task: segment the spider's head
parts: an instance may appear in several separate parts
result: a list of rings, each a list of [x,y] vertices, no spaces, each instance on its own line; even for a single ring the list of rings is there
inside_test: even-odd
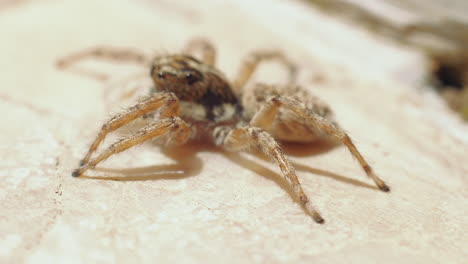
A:
[[[154,83],[156,91],[172,92],[181,100],[199,103],[210,108],[215,105],[220,105],[224,103],[237,103],[237,99],[230,87],[229,83],[225,79],[222,74],[214,68],[188,55],[171,55],[158,57],[154,61],[150,73]]]
[[[206,65],[205,65],[191,56],[181,55],[172,55],[166,56],[157,57],[154,61],[150,73],[157,90],[159,91],[174,92],[179,98],[188,100],[196,98],[203,95],[205,86],[206,72]]]

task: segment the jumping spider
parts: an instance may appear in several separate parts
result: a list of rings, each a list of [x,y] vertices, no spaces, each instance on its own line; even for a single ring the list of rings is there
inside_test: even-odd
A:
[[[158,56],[152,60],[135,51],[109,48],[95,48],[65,58],[58,63],[61,68],[86,57],[98,57],[104,59],[131,61],[149,66],[154,87],[149,96],[142,99],[134,106],[115,116],[104,124],[78,168],[71,174],[77,177],[109,157],[151,139],[160,139],[164,143],[171,145],[181,144],[195,140],[207,140],[229,151],[243,151],[253,147],[261,150],[279,166],[281,173],[313,219],[318,223],[324,223],[323,219],[306,196],[293,168],[277,141],[310,142],[328,137],[340,140],[357,160],[366,173],[375,183],[380,190],[388,192],[390,188],[374,172],[359,152],[349,137],[334,121],[331,108],[299,86],[295,85],[296,67],[279,51],[274,50],[268,51],[262,50],[251,53],[243,63],[237,75],[232,83],[227,80],[222,73],[215,68],[215,49],[211,43],[202,39],[194,39],[188,43],[183,53],[172,55]],[[275,85],[257,84],[250,89],[243,89],[259,64],[270,60],[278,60],[288,70],[291,81],[288,85]],[[94,153],[107,134],[125,125],[134,120],[149,115],[155,120],[133,134],[115,142],[100,154],[92,158]],[[189,54],[197,52],[202,56],[200,60]]]

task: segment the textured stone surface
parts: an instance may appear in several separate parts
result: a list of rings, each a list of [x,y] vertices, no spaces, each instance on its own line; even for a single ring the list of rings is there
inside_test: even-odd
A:
[[[286,263],[376,263],[461,263],[466,257],[468,215],[467,178],[468,128],[455,118],[437,97],[430,93],[413,87],[421,78],[421,57],[399,48],[381,43],[362,33],[293,2],[279,1],[232,1],[220,5],[215,0],[194,1],[42,1],[9,1],[0,6],[0,24],[2,39],[0,43],[0,111],[3,115],[0,135],[0,262],[89,263],[129,262],[162,263]],[[53,63],[60,56],[94,45],[108,45],[140,48],[148,52],[177,51],[189,37],[205,35],[218,45],[220,67],[232,77],[241,57],[255,47],[280,47],[299,63],[302,68],[300,82],[332,105],[338,120],[351,135],[365,156],[392,188],[389,194],[377,191],[343,147],[327,148],[321,145],[287,146],[305,189],[327,220],[325,225],[316,225],[291,197],[275,166],[255,156],[226,154],[209,146],[193,145],[168,151],[146,144],[111,158],[88,175],[98,177],[120,177],[121,181],[70,178],[70,175],[103,121],[128,102],[117,100],[125,89],[140,84],[136,81],[124,82],[130,75],[148,70],[89,62],[81,64],[78,68],[111,74],[111,80],[101,82],[75,73],[57,71]],[[275,65],[263,67],[256,78],[268,81],[282,81]]]

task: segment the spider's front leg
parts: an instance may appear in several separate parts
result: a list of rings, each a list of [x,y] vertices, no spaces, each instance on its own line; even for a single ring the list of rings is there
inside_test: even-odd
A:
[[[183,51],[185,53],[193,55],[198,52],[200,53],[202,61],[206,64],[213,66],[215,65],[216,55],[216,50],[211,42],[203,38],[194,38],[189,41],[186,45]]]
[[[102,153],[73,172],[72,176],[78,177],[88,169],[93,168],[99,163],[106,159],[110,156],[121,152],[150,139],[154,139],[165,135],[171,133],[177,137],[178,143],[182,144],[186,142],[190,134],[190,129],[186,122],[178,117],[171,117],[159,120],[158,120],[144,127],[136,132],[136,133],[118,141],[110,146]]]
[[[241,151],[246,150],[252,147],[256,147],[262,151],[274,161],[279,166],[283,176],[309,213],[317,223],[322,223],[325,221],[314,207],[303,190],[298,178],[297,177],[294,168],[289,162],[280,146],[270,134],[259,128],[248,126],[249,127],[239,128],[220,127],[216,128],[213,135],[215,139],[216,144],[222,146],[229,151]]]
[[[390,189],[385,183],[385,182],[376,175],[371,167],[360,153],[348,135],[339,127],[327,119],[315,113],[304,104],[290,97],[285,97],[277,96],[269,99],[260,109],[251,120],[251,125],[260,127],[268,131],[270,131],[273,124],[281,107],[288,109],[298,116],[304,119],[306,125],[310,127],[312,131],[322,136],[335,138],[339,140],[348,148],[352,155],[356,158],[367,175],[369,177],[373,180],[379,189],[385,192],[391,191]]]
[[[107,134],[146,114],[159,109],[160,115],[161,118],[165,118],[179,115],[179,99],[172,93],[158,93],[153,96],[142,99],[140,102],[126,111],[112,118],[102,126],[101,130],[92,144],[84,158],[80,164],[84,166],[90,163],[91,156],[96,150]],[[83,172],[85,170],[80,170],[79,172]],[[78,176],[79,174],[74,175]]]

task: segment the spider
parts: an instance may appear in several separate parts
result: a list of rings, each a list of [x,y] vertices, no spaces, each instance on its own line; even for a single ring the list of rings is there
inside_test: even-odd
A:
[[[229,82],[219,70],[215,68],[216,50],[209,41],[200,38],[189,41],[181,54],[157,56],[151,60],[141,53],[126,49],[118,49],[107,47],[94,48],[69,56],[58,61],[59,67],[63,68],[82,59],[91,57],[140,63],[149,67],[154,86],[149,95],[141,99],[133,106],[113,117],[103,125],[77,169],[71,175],[78,177],[112,155],[119,153],[151,139],[156,139],[167,145],[178,145],[197,140],[206,140],[229,151],[242,151],[255,148],[261,151],[274,161],[279,167],[281,174],[307,211],[317,223],[323,223],[324,220],[306,195],[293,167],[277,141],[296,142],[310,142],[326,138],[332,138],[341,141],[358,161],[365,172],[375,183],[380,190],[388,192],[389,188],[373,171],[346,133],[334,120],[332,111],[328,105],[294,82],[297,74],[297,67],[280,50],[257,50],[247,56],[233,81]],[[284,85],[270,85],[258,83],[246,90],[246,84],[260,63],[272,60],[280,62],[288,72],[290,81]],[[134,133],[117,141],[98,155],[93,155],[106,135],[134,120],[143,117],[152,117],[151,122]],[[198,54],[200,59],[195,58],[194,53]]]

